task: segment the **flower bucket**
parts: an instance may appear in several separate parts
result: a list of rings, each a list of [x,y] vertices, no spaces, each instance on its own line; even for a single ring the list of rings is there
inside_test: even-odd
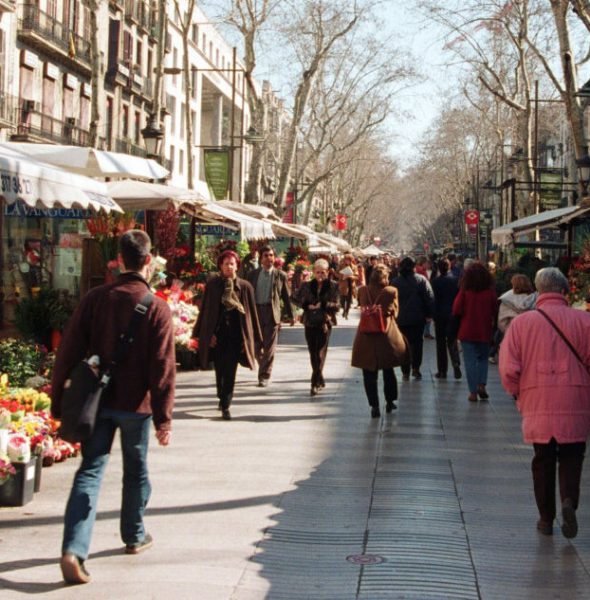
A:
[[[14,463],[13,465],[17,473],[9,478],[10,479],[0,486],[0,506],[23,506],[29,503],[33,497],[35,479],[36,463],[36,458],[34,457],[27,463]]]
[[[35,462],[34,490],[35,493],[39,492],[41,487],[41,478],[43,462],[43,458],[42,454],[38,454],[34,456]]]
[[[4,428],[0,428],[0,455],[4,455],[7,454],[8,445],[9,437],[9,430]]]

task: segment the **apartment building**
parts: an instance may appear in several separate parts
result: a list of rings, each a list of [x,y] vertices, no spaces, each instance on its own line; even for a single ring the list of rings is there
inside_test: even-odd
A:
[[[228,44],[203,12],[197,7],[194,13],[189,36],[190,110],[193,132],[193,144],[190,150],[187,146],[186,131],[186,100],[184,84],[182,28],[171,2],[168,8],[168,27],[170,52],[166,55],[164,72],[169,72],[164,76],[165,104],[168,113],[164,121],[165,127],[164,154],[171,159],[172,184],[188,188],[187,161],[193,159],[193,188],[208,194],[205,176],[203,154],[206,149],[226,149],[230,152],[231,176],[231,199],[241,199],[250,151],[243,137],[249,125],[249,112],[246,100],[246,84],[243,64],[236,55],[233,48]]]

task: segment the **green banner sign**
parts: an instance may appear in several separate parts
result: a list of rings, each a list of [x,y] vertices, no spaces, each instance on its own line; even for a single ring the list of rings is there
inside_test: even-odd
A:
[[[220,200],[225,199],[228,191],[229,173],[229,151],[220,149],[204,149],[204,155],[205,177],[208,185],[213,196],[216,200]]]
[[[540,209],[541,211],[554,209],[562,207],[562,196],[563,176],[562,172],[541,171],[540,176]]]

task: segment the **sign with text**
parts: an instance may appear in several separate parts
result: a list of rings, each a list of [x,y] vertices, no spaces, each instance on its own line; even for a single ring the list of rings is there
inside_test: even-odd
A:
[[[94,214],[91,210],[79,208],[62,208],[58,207],[48,208],[40,208],[32,207],[20,200],[18,200],[12,204],[5,204],[4,209],[4,215],[8,217],[27,218],[52,218],[75,219],[88,219]]]
[[[206,181],[213,195],[216,200],[222,200],[226,198],[228,190],[229,176],[229,150],[207,148],[204,151],[204,157],[205,175]]]
[[[337,214],[334,219],[334,228],[338,231],[342,231],[346,230],[347,226],[347,216],[344,214]]]
[[[294,223],[295,198],[295,192],[287,192],[285,202],[285,211],[283,215],[282,222],[290,224]]]
[[[540,174],[540,210],[549,210],[559,208],[562,206],[562,198],[563,174],[561,170],[559,172],[541,171]]]

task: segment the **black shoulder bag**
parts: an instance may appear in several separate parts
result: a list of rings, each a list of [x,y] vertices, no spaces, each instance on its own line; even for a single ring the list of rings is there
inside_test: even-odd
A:
[[[549,322],[574,355],[576,358],[588,373],[590,376],[590,368],[583,360],[576,349],[565,335],[552,319],[542,310],[538,308],[536,310]]]
[[[119,338],[116,345],[112,361],[104,370],[97,373],[85,359],[75,365],[65,383],[61,399],[61,424],[58,432],[60,437],[69,442],[84,442],[89,439],[94,429],[102,395],[111,380],[114,368],[121,362],[127,353],[133,340],[141,319],[146,314],[154,299],[154,295],[149,291],[136,306],[127,329]]]

